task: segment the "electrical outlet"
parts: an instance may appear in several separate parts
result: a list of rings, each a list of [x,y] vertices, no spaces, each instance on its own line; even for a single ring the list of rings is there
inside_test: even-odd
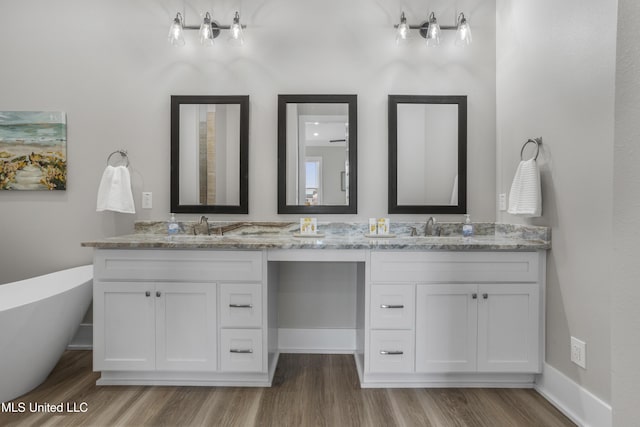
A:
[[[574,337],[571,337],[571,361],[581,367],[586,369],[586,343]]]
[[[498,200],[499,204],[499,210],[501,211],[505,211],[507,210],[506,193],[500,193],[499,196]]]
[[[145,209],[151,209],[152,207],[152,192],[143,192],[142,195],[142,208]]]

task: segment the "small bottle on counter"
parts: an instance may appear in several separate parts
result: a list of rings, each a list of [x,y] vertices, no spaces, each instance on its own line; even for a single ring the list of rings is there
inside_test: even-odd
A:
[[[170,219],[167,224],[167,232],[169,237],[171,237],[177,235],[179,231],[179,225],[176,220],[175,218],[175,214],[171,213],[171,215]]]
[[[463,237],[473,237],[474,233],[474,226],[472,222],[471,221],[470,216],[469,214],[465,214],[465,221],[462,228]]]

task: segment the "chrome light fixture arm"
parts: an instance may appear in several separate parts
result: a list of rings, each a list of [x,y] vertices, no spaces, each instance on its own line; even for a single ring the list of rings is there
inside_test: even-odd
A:
[[[233,19],[233,23],[229,25],[222,25],[211,18],[211,14],[208,12],[205,13],[202,24],[196,25],[188,25],[185,23],[185,19],[182,13],[178,12],[173,20],[170,30],[169,39],[171,44],[182,45],[185,43],[176,43],[173,41],[183,37],[182,30],[197,30],[201,32],[201,35],[209,27],[211,34],[210,39],[214,39],[218,37],[222,30],[232,30],[232,38],[237,38],[242,32],[241,30],[247,28],[246,24],[241,24],[239,12],[236,11]]]
[[[434,12],[431,12],[427,20],[418,25],[407,25],[405,13],[402,11],[399,24],[395,24],[394,27],[398,32],[398,39],[405,39],[408,37],[400,35],[409,30],[418,30],[421,37],[427,39],[429,34],[429,27],[437,23]],[[469,24],[463,12],[458,14],[455,25],[439,25],[439,30],[459,30],[461,26],[465,26],[469,29]]]

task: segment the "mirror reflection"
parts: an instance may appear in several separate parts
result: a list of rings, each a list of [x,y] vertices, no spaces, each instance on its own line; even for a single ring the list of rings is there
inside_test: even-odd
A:
[[[247,178],[246,161],[248,142],[248,97],[172,97],[172,131],[172,212],[181,212],[247,213]]]
[[[184,205],[238,205],[240,201],[239,183],[240,149],[239,139],[240,123],[240,106],[236,104],[192,104],[180,106],[180,176],[180,191],[179,204]]]
[[[355,213],[354,186],[355,156],[355,96],[325,95],[280,95],[279,100],[279,213]]]
[[[456,96],[412,96],[390,95],[389,100],[389,150],[390,156],[389,213],[465,213],[466,206],[466,97]]]

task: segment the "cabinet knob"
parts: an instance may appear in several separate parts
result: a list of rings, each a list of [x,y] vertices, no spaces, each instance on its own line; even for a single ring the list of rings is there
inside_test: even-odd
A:
[[[161,296],[161,292],[160,291],[156,291],[156,297],[160,297]]]
[[[146,297],[150,297],[151,293],[150,291],[146,291],[145,294]]]
[[[477,295],[478,297],[477,293],[473,293],[472,295],[472,299],[477,299]]]
[[[487,299],[488,298],[488,294],[487,293],[483,293],[482,295],[483,299]]]

